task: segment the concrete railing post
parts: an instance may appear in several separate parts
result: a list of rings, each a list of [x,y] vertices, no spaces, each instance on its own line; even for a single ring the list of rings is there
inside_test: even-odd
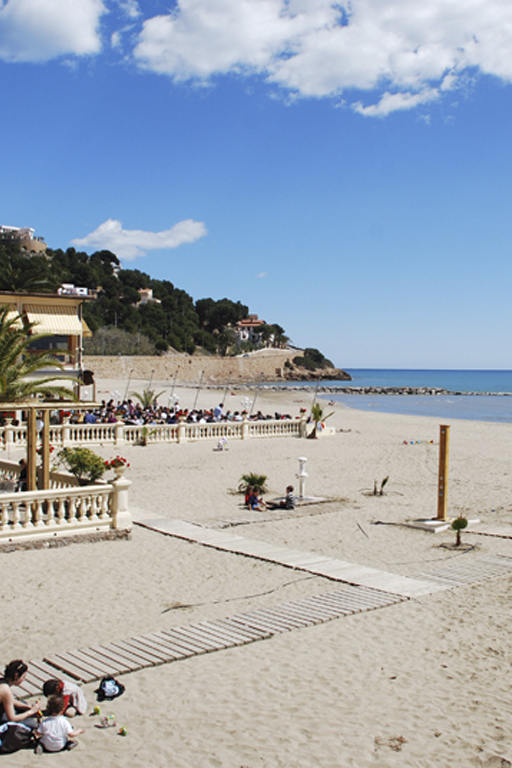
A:
[[[121,445],[125,445],[124,426],[125,428],[124,422],[118,420],[115,426],[115,445],[117,446]]]
[[[185,417],[181,416],[179,419],[178,427],[177,432],[177,440],[179,444],[185,440],[185,430],[186,426]]]
[[[14,441],[14,430],[11,423],[6,423],[6,425],[4,428],[4,449],[7,449]]]
[[[112,506],[111,510],[112,518],[112,528],[119,530],[125,530],[130,531],[132,527],[132,523],[131,516],[129,512],[129,503],[128,492],[132,482],[122,477],[111,482],[114,488],[112,499]]]
[[[244,414],[242,423],[241,438],[243,440],[249,437],[249,425],[248,418],[247,414]]]
[[[302,439],[307,437],[307,417],[305,412],[304,414],[302,414],[300,418],[299,429],[299,435]]]

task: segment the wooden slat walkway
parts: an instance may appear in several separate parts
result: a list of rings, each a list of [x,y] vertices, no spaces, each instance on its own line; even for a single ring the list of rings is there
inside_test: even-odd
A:
[[[130,672],[220,650],[248,644],[296,629],[305,628],[364,611],[376,610],[408,599],[364,587],[347,586],[336,591],[306,598],[280,605],[258,609],[215,620],[205,621],[194,625],[182,626],[93,647],[89,647],[68,652],[48,655],[41,661],[29,661],[29,672],[22,688],[25,696],[41,695],[43,682],[49,678],[66,679],[78,683],[87,683],[97,681],[107,674],[118,676]]]
[[[429,573],[421,574],[421,577],[431,581],[435,581],[450,588],[478,583],[485,580],[499,577],[511,572],[512,568],[512,558],[500,555],[482,558],[475,561],[463,562],[435,569]]]
[[[179,520],[159,518],[155,519],[137,521],[138,525],[157,532],[233,553],[247,556],[325,577],[332,580],[359,586],[365,586],[402,597],[413,598],[433,593],[448,588],[444,583],[434,579],[411,578],[331,558],[317,553],[297,550],[241,536],[232,531],[207,529],[198,525]]]
[[[283,604],[263,607],[221,619],[205,621],[192,625],[176,627],[109,643],[46,656],[43,660],[30,662],[28,675],[22,689],[25,696],[41,695],[43,681],[55,677],[81,683],[97,681],[107,674],[118,676],[134,671],[202,654],[248,644],[290,631],[316,625],[364,611],[375,610],[442,589],[450,589],[501,576],[512,571],[512,558],[499,555],[441,567],[412,579],[336,560],[313,553],[296,551],[226,533],[202,529],[182,521],[163,520],[158,527],[144,523],[146,527],[188,540],[319,574],[331,579],[345,582],[343,588]]]

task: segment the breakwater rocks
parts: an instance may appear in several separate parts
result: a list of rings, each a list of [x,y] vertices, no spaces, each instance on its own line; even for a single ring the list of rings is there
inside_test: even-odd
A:
[[[312,391],[316,390],[320,393],[324,394],[369,395],[405,395],[438,396],[442,395],[447,396],[512,396],[512,392],[482,392],[460,391],[452,391],[442,388],[420,387],[374,387],[338,386],[334,385],[324,386],[305,386],[281,385],[277,384],[272,386],[265,385],[264,388],[268,390],[283,391],[295,391],[299,392]]]

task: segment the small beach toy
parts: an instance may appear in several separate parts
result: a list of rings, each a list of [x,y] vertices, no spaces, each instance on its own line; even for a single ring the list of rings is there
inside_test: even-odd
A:
[[[93,710],[93,715],[100,715],[101,713],[101,708],[99,706],[95,706]]]
[[[127,736],[128,734],[127,728],[125,727],[121,727],[118,731],[118,735],[123,736]]]
[[[116,718],[114,714],[103,716],[100,727],[105,728],[112,727],[116,727],[117,723],[116,722]]]

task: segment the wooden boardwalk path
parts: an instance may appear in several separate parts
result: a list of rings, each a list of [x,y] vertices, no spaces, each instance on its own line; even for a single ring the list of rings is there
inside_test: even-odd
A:
[[[202,654],[248,644],[290,631],[320,624],[364,611],[374,610],[438,591],[477,583],[512,572],[512,558],[499,555],[443,566],[414,578],[405,577],[326,557],[316,553],[298,551],[235,535],[231,532],[215,531],[181,521],[158,519],[138,523],[153,530],[219,549],[256,558],[319,575],[344,584],[336,590],[287,603],[261,608],[227,617],[169,629],[67,652],[47,655],[41,660],[29,662],[29,672],[22,688],[24,696],[41,695],[43,682],[51,678],[66,679],[79,683],[98,681],[107,673],[116,676]]]
[[[290,548],[240,536],[232,531],[207,529],[198,525],[179,520],[160,518],[151,520],[139,520],[137,524],[163,534],[180,538],[214,548],[251,557],[349,584],[368,587],[406,598],[420,597],[449,587],[435,581],[406,577],[364,566],[358,565],[312,552],[296,550]]]
[[[21,687],[25,696],[41,695],[43,682],[49,678],[66,679],[79,683],[88,683],[99,680],[105,675],[118,675],[202,654],[248,644],[296,629],[313,626],[346,616],[389,606],[408,599],[364,587],[345,586],[338,590],[279,605],[257,609],[223,618],[164,630],[67,652],[48,655],[41,661],[30,661],[26,680]]]

